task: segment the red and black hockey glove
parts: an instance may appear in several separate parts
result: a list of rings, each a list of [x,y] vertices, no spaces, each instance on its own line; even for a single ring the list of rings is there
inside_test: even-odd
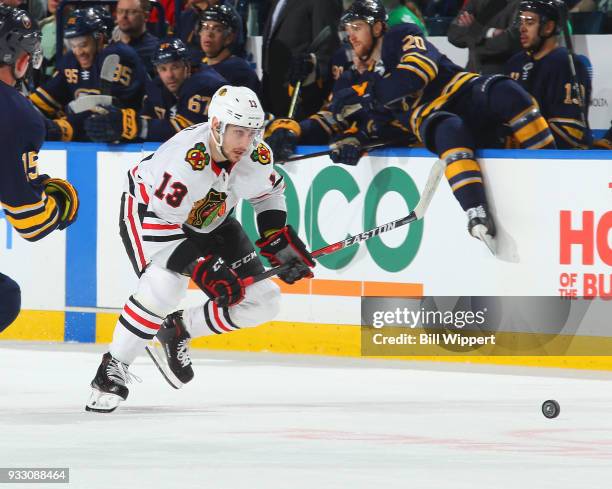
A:
[[[289,224],[266,238],[259,239],[256,243],[260,250],[261,255],[267,258],[271,265],[275,267],[289,263],[293,264],[289,269],[278,275],[280,279],[289,284],[291,284],[303,278],[310,278],[314,276],[311,270],[315,265],[313,258],[303,242],[299,238],[291,226]]]
[[[245,293],[245,289],[242,281],[232,269],[227,266],[220,256],[209,255],[205,257],[198,259],[191,274],[191,278],[206,295],[220,307],[228,307],[237,304],[243,300]]]
[[[79,206],[79,198],[76,189],[66,180],[55,178],[50,178],[46,175],[42,175],[42,183],[46,194],[55,200],[59,210],[59,218],[60,222],[58,229],[63,230],[74,222],[77,218]]]

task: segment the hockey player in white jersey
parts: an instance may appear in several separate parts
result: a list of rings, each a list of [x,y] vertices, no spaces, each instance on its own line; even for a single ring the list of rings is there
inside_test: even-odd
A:
[[[128,172],[121,204],[120,232],[128,255],[140,279],[137,289],[127,301],[115,328],[112,342],[91,384],[92,394],[86,406],[87,411],[112,412],[128,395],[126,384],[136,378],[127,368],[156,335],[163,346],[164,364],[157,362],[169,382],[178,387],[192,379],[193,373],[187,347],[189,338],[227,333],[246,327],[256,326],[274,318],[279,309],[280,291],[269,278],[245,288],[241,279],[265,271],[253,245],[231,212],[242,199],[247,199],[254,207],[261,238],[255,243],[273,266],[293,264],[278,277],[288,283],[312,276],[313,258],[286,220],[283,178],[273,169],[272,153],[262,140],[264,113],[254,92],[245,87],[224,86],[214,94],[209,107],[209,122],[193,126],[180,132]],[[184,296],[191,278],[209,299],[200,306],[177,312],[177,307]]]

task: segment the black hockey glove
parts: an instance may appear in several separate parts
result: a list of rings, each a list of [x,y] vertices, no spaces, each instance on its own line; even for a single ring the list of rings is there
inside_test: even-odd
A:
[[[299,123],[292,119],[276,119],[271,123],[267,129],[269,135],[266,140],[272,150],[275,163],[282,163],[295,153],[295,149],[297,145],[298,139],[301,134],[301,129]]]
[[[197,260],[191,274],[191,278],[206,295],[220,307],[228,307],[237,304],[243,300],[245,293],[245,289],[242,281],[232,269],[227,266],[221,257],[212,255],[208,255]]]
[[[288,76],[289,83],[294,86],[295,86],[297,82],[301,82],[305,87],[315,81],[316,75],[316,56],[312,53],[302,53],[292,57],[289,67]]]
[[[63,230],[74,222],[77,218],[79,206],[79,200],[77,191],[68,181],[56,178],[51,178],[43,174],[42,183],[46,194],[55,200],[59,210],[59,215],[60,223],[58,229]]]
[[[381,109],[381,105],[376,100],[373,93],[371,82],[364,82],[364,83],[341,89],[333,93],[329,108],[335,119],[341,121],[367,119],[370,113]]]
[[[314,277],[311,269],[316,265],[309,251],[290,225],[288,225],[266,238],[259,239],[256,243],[260,250],[261,255],[267,258],[271,265],[275,267],[289,263],[293,265],[288,269],[277,276],[286,283],[291,284],[303,278],[309,278]]]
[[[144,121],[136,113],[134,109],[120,109],[110,105],[106,106],[97,107],[95,113],[86,119],[84,125],[87,135],[93,142],[107,142],[132,141],[142,135]]]
[[[362,147],[367,143],[368,139],[365,133],[359,131],[353,134],[344,134],[332,144],[332,150],[330,154],[330,159],[335,163],[340,164],[344,164],[352,166],[356,166],[365,151]]]

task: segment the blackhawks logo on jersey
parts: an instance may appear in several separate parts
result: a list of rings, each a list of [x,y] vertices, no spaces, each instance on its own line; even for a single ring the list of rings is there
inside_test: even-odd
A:
[[[271,161],[271,155],[270,151],[268,147],[262,143],[260,143],[255,150],[251,153],[251,157],[252,161],[257,162],[263,165],[268,165]]]
[[[194,147],[187,151],[185,158],[185,161],[190,164],[194,171],[202,171],[210,162],[210,155],[206,151],[206,146],[202,143],[197,143]]]
[[[227,197],[227,194],[223,192],[219,192],[211,189],[206,197],[196,202],[190,212],[187,223],[195,227],[203,228],[209,225],[217,218],[225,215],[227,206],[225,201]]]

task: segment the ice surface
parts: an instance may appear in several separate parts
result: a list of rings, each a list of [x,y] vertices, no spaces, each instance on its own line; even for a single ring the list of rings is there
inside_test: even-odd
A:
[[[254,354],[196,352],[194,381],[178,392],[170,388],[144,354],[130,369],[144,381],[131,386],[130,398],[113,414],[85,413],[84,406],[102,351],[99,346],[59,345],[40,347],[0,343],[0,467],[70,467],[71,487],[87,489],[179,488],[260,489],[376,488],[455,489],[608,488],[612,482],[612,383],[610,375],[551,370],[426,364]],[[561,403],[561,417],[549,421],[540,413],[541,403],[551,397]],[[66,487],[32,484],[24,487]]]

